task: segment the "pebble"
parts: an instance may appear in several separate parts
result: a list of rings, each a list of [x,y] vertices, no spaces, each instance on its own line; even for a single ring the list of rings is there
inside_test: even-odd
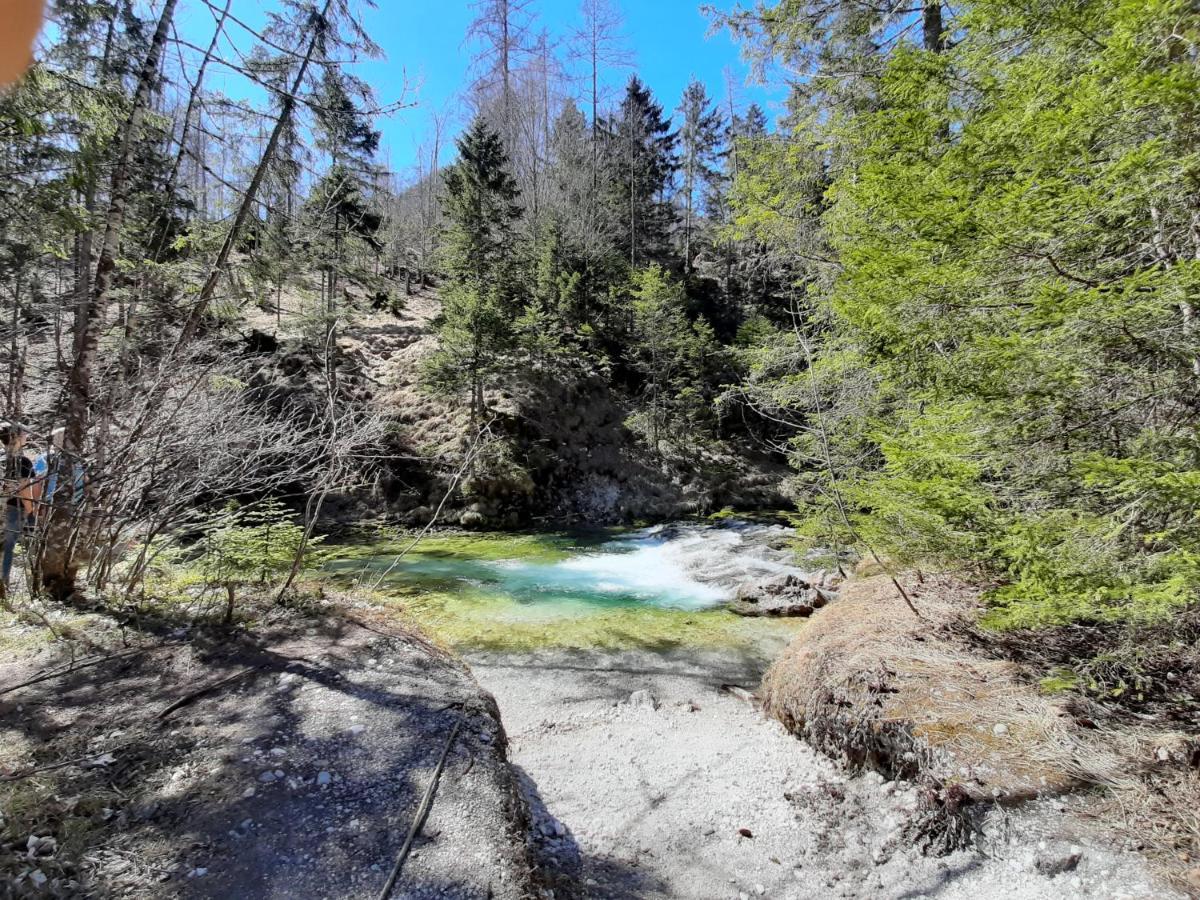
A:
[[[36,888],[40,889],[48,881],[47,876],[43,873],[41,869],[34,869],[29,875],[30,880]]]
[[[254,797],[256,793],[256,789],[253,787],[248,787],[243,792],[242,797],[248,799]]]
[[[997,723],[992,729],[994,736],[1003,736],[1008,734],[1008,726],[1002,723]]]
[[[630,706],[653,709],[657,709],[659,705],[657,698],[648,690],[643,689],[631,693],[627,701]]]
[[[317,774],[316,782],[318,786],[326,786],[330,784],[332,780],[331,772],[326,771],[322,771]]]
[[[258,780],[263,783],[273,783],[276,779],[276,774],[271,771],[264,771],[258,776]]]
[[[366,726],[361,724],[357,724],[351,726],[348,730],[349,734],[356,736],[361,734],[366,731]]]
[[[276,757],[280,757],[285,756],[287,752],[285,749],[278,747],[272,747],[269,752],[272,756]]]

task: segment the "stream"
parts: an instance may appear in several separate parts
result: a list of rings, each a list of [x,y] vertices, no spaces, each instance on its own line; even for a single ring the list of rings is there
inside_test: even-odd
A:
[[[507,739],[505,750],[530,814],[527,844],[546,885],[542,897],[566,900],[653,898],[664,900],[788,900],[1012,897],[1018,900],[1056,900],[1073,894],[1036,871],[1031,860],[1051,843],[1064,853],[1058,805],[1022,812],[1020,824],[995,834],[999,851],[987,856],[966,850],[942,859],[922,855],[904,831],[918,813],[918,791],[871,775],[852,778],[747,701],[774,657],[808,624],[806,619],[741,618],[723,607],[743,583],[767,576],[805,573],[828,566],[829,559],[797,558],[792,532],[780,525],[725,521],[572,533],[434,534],[398,560],[403,539],[354,545],[331,567],[345,578],[376,586],[376,599],[458,651],[498,704]],[[1112,854],[1090,847],[1092,896],[1111,896],[1109,876],[1129,889],[1118,896],[1156,896]]]
[[[411,552],[397,560],[403,542],[366,547],[332,565],[335,572],[378,584],[384,598],[411,619],[461,651],[526,651],[545,648],[650,648],[734,646],[775,650],[802,626],[796,621],[745,620],[722,608],[743,583],[767,576],[806,572],[797,558],[789,528],[733,520],[715,524],[680,523],[633,530],[499,534],[491,533],[426,536]]]

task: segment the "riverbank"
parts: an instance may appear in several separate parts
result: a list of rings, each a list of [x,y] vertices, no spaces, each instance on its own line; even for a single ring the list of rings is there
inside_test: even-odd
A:
[[[545,870],[557,898],[790,898],[937,898],[1039,900],[1085,897],[1167,899],[1175,896],[1154,881],[1139,853],[1116,847],[1082,815],[1078,799],[1034,801],[1013,812],[997,808],[983,817],[976,846],[941,857],[921,853],[926,817],[917,787],[869,773],[854,777],[764,716],[749,696],[778,645],[768,641],[752,651],[545,650],[534,653],[474,653],[467,658],[478,679],[497,699],[510,741],[509,755],[532,813],[535,861]]]

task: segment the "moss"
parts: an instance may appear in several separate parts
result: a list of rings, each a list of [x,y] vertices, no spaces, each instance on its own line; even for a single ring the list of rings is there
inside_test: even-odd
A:
[[[367,543],[341,544],[333,548],[340,563],[349,560],[383,561],[385,567],[396,557],[407,550],[406,557],[471,561],[522,560],[538,562],[552,562],[564,559],[580,547],[604,542],[618,533],[618,529],[599,529],[576,533],[559,532],[529,533],[481,532],[440,532],[426,536],[409,549],[416,535],[399,534]],[[334,564],[334,569],[347,567]]]
[[[1067,669],[1059,669],[1039,681],[1039,687],[1043,694],[1051,695],[1076,690],[1080,684],[1080,679],[1075,673]]]
[[[645,605],[601,606],[582,604],[520,604],[496,599],[478,591],[441,591],[392,589],[376,593],[377,602],[395,612],[405,622],[417,626],[443,644],[461,651],[480,650],[523,652],[541,649],[648,649],[758,647],[765,640],[789,641],[803,626],[803,620],[769,619],[746,619],[722,609],[688,612]]]

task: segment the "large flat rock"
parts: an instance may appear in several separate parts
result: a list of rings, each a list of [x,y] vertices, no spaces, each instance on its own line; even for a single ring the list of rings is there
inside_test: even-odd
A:
[[[453,727],[460,724],[423,830],[391,896],[406,898],[523,898],[533,891],[525,843],[525,810],[505,755],[506,739],[494,702],[459,661],[414,636],[330,620],[317,627],[275,636],[257,646],[239,640],[227,648],[195,641],[160,648],[5,695],[0,713],[7,765],[17,770],[82,753],[111,754],[102,766],[63,769],[19,783],[23,792],[58,797],[75,792],[87,801],[59,814],[5,822],[11,832],[27,830],[56,838],[56,851],[34,860],[7,859],[2,871],[13,894],[31,893],[35,879],[61,895],[250,898],[376,898],[389,874]],[[161,710],[200,687],[233,679],[160,720]]]

